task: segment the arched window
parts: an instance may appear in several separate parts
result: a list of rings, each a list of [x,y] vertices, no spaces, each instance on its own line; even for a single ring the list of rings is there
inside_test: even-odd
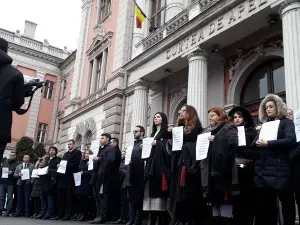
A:
[[[82,139],[82,135],[80,134],[78,134],[76,138],[75,143],[78,148],[81,148]]]
[[[258,112],[259,105],[262,100],[267,94],[272,93],[276,94],[280,96],[285,100],[285,82],[284,65],[284,61],[282,58],[273,59],[264,63],[258,67],[250,74],[245,83],[242,90],[241,95],[241,105],[249,110],[255,118],[257,116]]]
[[[184,99],[177,107],[174,113],[173,122],[175,124],[177,124],[178,115],[180,110],[183,106],[187,104],[187,99]]]
[[[85,136],[85,150],[90,150],[91,148],[92,137],[92,133],[89,129],[89,132],[88,130]]]

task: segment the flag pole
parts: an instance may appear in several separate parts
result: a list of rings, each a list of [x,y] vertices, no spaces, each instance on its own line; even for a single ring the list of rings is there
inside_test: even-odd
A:
[[[149,21],[150,25],[149,31],[151,32],[157,30],[157,27],[153,26],[153,25],[149,19],[143,11],[136,2],[136,0],[133,0],[133,1],[135,4],[140,10],[148,21]]]

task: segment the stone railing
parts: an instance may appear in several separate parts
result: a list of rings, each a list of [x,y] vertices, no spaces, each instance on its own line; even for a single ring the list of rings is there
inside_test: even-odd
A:
[[[25,47],[42,52],[50,55],[53,56],[63,59],[67,58],[70,54],[66,47],[64,49],[60,49],[49,45],[48,41],[45,38],[44,42],[40,42],[35,40],[21,35],[19,30],[18,29],[15,33],[2,29],[0,29],[0,37],[5,39],[10,43],[12,43]]]
[[[136,47],[137,47],[142,44],[143,46],[143,51],[147,50],[166,37],[170,35],[181,27],[185,25],[187,23],[192,19],[200,14],[217,3],[222,0],[194,0],[190,6],[186,8],[168,22],[166,23],[141,41],[142,42],[138,43]],[[197,15],[194,14],[196,13]]]
[[[81,103],[81,107],[82,107],[100,98],[101,97],[105,94],[106,94],[107,88],[106,84],[105,86],[101,87],[100,89],[86,97],[87,98],[82,99]]]

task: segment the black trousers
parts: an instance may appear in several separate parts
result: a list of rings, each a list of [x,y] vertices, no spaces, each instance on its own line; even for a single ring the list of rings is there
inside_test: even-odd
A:
[[[87,195],[80,195],[78,196],[79,202],[78,206],[79,210],[79,212],[81,215],[82,213],[85,218],[88,217],[89,211],[89,196]]]
[[[120,219],[121,219],[125,221],[129,220],[128,219],[129,211],[129,203],[127,195],[127,190],[126,188],[122,188],[121,190],[120,188],[121,205],[120,215]]]
[[[33,207],[33,213],[35,214],[39,214],[41,211],[41,202],[40,197],[32,197]]]
[[[240,190],[240,195],[233,202],[233,211],[234,221],[236,225],[253,225],[254,218],[255,200],[255,189],[253,185],[253,181],[254,169],[250,169],[239,168],[238,172],[239,176]]]
[[[72,210],[72,201],[73,197],[74,187],[70,187],[68,188],[64,188],[58,189],[59,197],[59,206],[60,204],[59,212],[59,216],[62,217],[67,216],[71,216]]]
[[[98,188],[95,186],[94,185],[93,190],[94,195],[96,206],[96,217],[100,217],[101,216],[100,211],[100,196]]]
[[[0,141],[0,163],[1,163],[3,159],[3,155],[7,144],[7,142],[4,142]]]
[[[295,225],[295,204],[294,193],[291,191],[281,190],[277,190],[262,188],[256,188],[255,193],[256,197],[255,210],[256,208],[255,215],[255,225],[277,225],[278,214],[278,210],[277,197],[278,197],[281,203],[282,207],[282,212],[284,221],[284,225]]]

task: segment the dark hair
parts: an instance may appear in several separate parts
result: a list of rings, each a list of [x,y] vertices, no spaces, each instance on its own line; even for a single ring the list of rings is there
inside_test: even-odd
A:
[[[143,133],[145,137],[146,132],[145,134],[145,128],[143,126],[139,125],[135,126],[140,129],[140,132],[144,132]]]
[[[1,38],[0,39],[0,50],[4,51],[6,54],[8,50],[8,43],[5,39]]]
[[[111,138],[111,140],[114,140],[117,144],[118,146],[119,144],[119,139],[117,138]]]
[[[56,154],[55,152],[55,156],[58,152],[58,150],[55,146],[51,146],[49,149],[50,152],[50,148],[51,149],[55,150]]]
[[[74,139],[70,139],[69,141],[68,139],[68,142],[72,142],[75,146],[75,140]]]
[[[186,119],[184,127],[184,131],[187,133],[189,133],[195,128],[196,124],[198,124],[202,127],[201,123],[199,119],[198,114],[196,110],[193,106],[189,105],[186,105],[182,107],[185,107],[186,109],[186,113],[188,114],[188,118]]]
[[[162,117],[161,130],[167,130],[168,128],[168,122],[166,114],[162,112],[158,112],[154,114],[154,118],[156,116],[155,115],[159,114]],[[157,131],[157,128],[154,122],[154,119],[153,120],[152,130],[151,137],[155,137],[154,136]]]
[[[226,122],[227,124],[228,120],[228,117],[225,112],[224,109],[217,107],[215,107],[210,109],[209,108],[208,113],[213,112],[217,114],[220,118],[220,122]]]
[[[104,133],[100,135],[103,136],[104,136],[109,139],[110,142],[111,138],[111,135],[108,133]]]

